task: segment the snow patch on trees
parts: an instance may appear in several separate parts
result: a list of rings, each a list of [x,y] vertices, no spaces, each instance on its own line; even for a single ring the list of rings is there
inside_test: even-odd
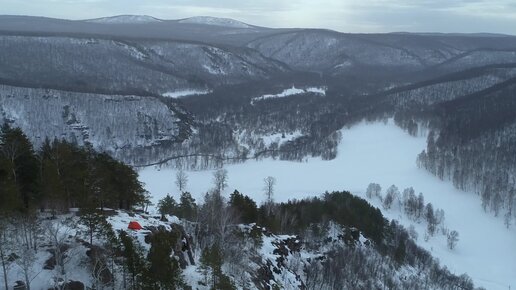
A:
[[[208,90],[190,89],[186,89],[184,90],[172,91],[162,94],[163,96],[176,99],[190,96],[195,95],[202,95],[212,93],[210,92],[212,91]]]
[[[310,93],[321,96],[325,96],[326,94],[326,88],[324,87],[310,87],[303,89],[292,86],[292,88],[289,88],[284,90],[280,93],[276,94],[268,94],[257,97],[252,99],[251,104],[253,104],[257,102],[269,99],[282,98],[290,96],[307,94]]]
[[[271,144],[276,143],[279,145],[281,145],[289,141],[291,141],[304,135],[298,130],[288,133],[277,133],[263,136],[262,139],[263,140],[266,147],[270,147]]]

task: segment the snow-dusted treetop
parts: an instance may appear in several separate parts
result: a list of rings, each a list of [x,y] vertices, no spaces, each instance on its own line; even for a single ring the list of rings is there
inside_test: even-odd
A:
[[[88,22],[89,22],[109,24],[118,24],[141,23],[149,23],[162,22],[162,20],[155,18],[151,16],[143,15],[120,15],[116,16],[107,17],[92,19],[84,20]]]
[[[193,17],[179,20],[178,22],[180,23],[201,24],[217,26],[231,27],[234,28],[249,28],[253,27],[245,23],[233,19],[225,18],[221,18],[206,16],[196,16],[198,17]]]

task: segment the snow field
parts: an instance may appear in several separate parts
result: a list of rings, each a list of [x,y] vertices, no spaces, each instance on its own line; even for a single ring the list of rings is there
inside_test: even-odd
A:
[[[208,90],[188,89],[184,89],[186,90],[173,91],[164,93],[162,96],[176,99],[186,97],[193,95],[202,95],[211,93],[212,92]]]
[[[451,182],[442,181],[416,166],[416,157],[426,146],[426,137],[412,137],[391,122],[386,123],[362,123],[351,128],[342,130],[342,138],[337,158],[330,161],[323,161],[317,158],[310,158],[303,162],[277,161],[269,159],[225,166],[229,179],[226,196],[236,189],[252,198],[259,203],[264,201],[263,179],[269,175],[277,179],[274,196],[276,201],[284,201],[312,196],[335,190],[348,190],[366,199],[365,190],[370,182],[375,182],[381,185],[383,194],[390,185],[394,184],[401,190],[412,186],[417,194],[422,191],[426,203],[431,202],[435,209],[440,208],[445,211],[445,225],[451,230],[457,230],[461,236],[457,246],[453,251],[447,248],[446,237],[438,234],[427,242],[423,238],[426,227],[425,223],[418,224],[405,217],[400,211],[395,210],[383,211],[378,200],[367,200],[374,205],[379,207],[388,219],[397,219],[405,226],[414,225],[419,235],[417,243],[428,250],[455,274],[467,273],[474,281],[477,286],[482,286],[488,289],[508,289],[509,285],[516,288],[516,235],[513,229],[507,230],[501,218],[496,218],[482,211],[479,197],[475,193],[461,191],[454,188]],[[174,184],[175,170],[150,167],[140,171],[140,178],[152,194],[154,203],[169,193],[178,201],[179,194]],[[215,170],[187,172],[189,179],[187,188],[198,202],[202,201],[203,195],[212,188],[212,175]]]

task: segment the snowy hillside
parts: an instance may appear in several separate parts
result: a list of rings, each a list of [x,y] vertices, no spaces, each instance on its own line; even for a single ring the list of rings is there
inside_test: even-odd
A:
[[[110,245],[109,235],[114,234],[127,237],[137,249],[136,253],[143,256],[149,255],[153,248],[152,236],[161,233],[172,233],[178,236],[180,244],[185,245],[189,239],[192,247],[174,248],[172,253],[182,269],[180,275],[185,284],[199,290],[212,289],[209,284],[211,272],[196,246],[203,241],[196,237],[192,239],[193,229],[188,222],[169,215],[160,220],[158,216],[106,209],[106,221],[94,226],[112,228],[105,233],[94,229],[93,236],[89,236],[91,229],[85,224],[82,216],[74,213],[55,217],[44,213],[37,222],[42,222],[42,232],[37,237],[37,250],[31,253],[31,258],[23,256],[16,245],[9,244],[7,249],[17,252],[14,263],[8,265],[6,271],[9,284],[24,280],[23,276],[27,275],[32,289],[44,289],[73,284],[87,288],[100,287],[120,287],[114,289],[121,289],[134,282],[127,278],[128,269],[123,265],[124,260]],[[324,282],[317,280],[323,277],[337,280],[330,282],[342,287],[353,285],[370,285],[400,289],[424,283],[432,283],[435,289],[446,288],[435,285],[428,271],[407,265],[398,266],[389,258],[383,257],[372,245],[372,241],[364,237],[358,230],[346,228],[334,223],[330,223],[326,228],[321,227],[322,235],[311,233],[301,241],[301,237],[294,235],[276,235],[257,225],[235,225],[234,231],[238,237],[227,247],[238,247],[239,251],[235,257],[225,257],[226,262],[222,268],[223,274],[228,276],[239,289],[316,289]],[[371,265],[375,264],[376,270],[371,275],[358,277],[344,284],[329,273],[319,276],[323,269],[329,270],[322,261],[332,262],[336,254],[350,264],[366,263],[368,267],[359,267],[361,271],[351,267],[341,269],[345,273],[351,275],[368,273]],[[129,229],[129,224],[137,224],[140,229]],[[389,279],[380,277],[388,273]]]
[[[282,34],[278,34],[265,38],[258,39],[248,44],[248,46],[259,51],[266,56],[279,60],[294,68],[305,70],[331,71],[335,73],[344,72],[361,65],[372,65],[380,67],[386,67],[413,68],[422,66],[421,59],[404,49],[391,46],[384,46],[380,44],[373,44],[358,38],[348,36],[329,31],[302,31]],[[441,61],[445,61],[444,57]]]
[[[121,15],[117,16],[107,17],[92,19],[85,20],[83,21],[95,23],[110,24],[134,24],[149,23],[162,22],[162,20],[155,18],[151,16],[143,15]]]
[[[198,17],[193,17],[180,20],[178,20],[179,23],[200,24],[218,26],[228,27],[235,28],[252,28],[253,26],[247,24],[233,19],[225,18],[221,18],[206,16],[196,16]]]
[[[116,154],[116,152],[138,147],[151,147],[161,143],[174,141],[180,133],[180,129],[178,125],[181,121],[173,110],[156,98],[125,95],[106,95],[68,92],[53,90],[31,89],[6,86],[0,86],[0,118],[7,120],[22,129],[35,144],[38,149],[46,138],[63,138],[82,145],[89,143],[98,149]]]
[[[306,163],[266,160],[258,162],[250,161],[245,164],[231,165],[226,166],[229,178],[228,192],[236,189],[261,202],[266,198],[263,192],[263,177],[274,176],[277,180],[275,200],[282,201],[310,196],[317,192],[348,189],[354,193],[365,198],[365,190],[370,182],[378,182],[384,191],[393,183],[401,189],[412,187],[418,192],[423,192],[426,202],[431,202],[435,208],[442,208],[446,214],[446,224],[448,228],[457,230],[460,234],[460,240],[455,250],[449,250],[446,245],[446,240],[443,236],[432,237],[427,243],[424,239],[424,226],[405,217],[401,212],[389,210],[384,212],[387,217],[400,220],[406,227],[414,225],[420,236],[417,243],[428,250],[453,272],[469,274],[477,285],[490,289],[507,289],[507,285],[515,285],[516,253],[513,249],[516,239],[513,228],[507,230],[499,219],[487,215],[483,212],[475,194],[459,191],[449,182],[443,182],[422,169],[417,169],[415,158],[426,146],[426,139],[422,137],[415,138],[410,136],[392,124],[362,124],[342,132],[342,141],[339,147],[339,154],[335,160],[327,161],[312,158]],[[154,168],[146,168],[140,172],[140,179],[153,194],[156,201],[167,193],[177,196],[173,182],[174,170]],[[190,180],[188,190],[199,200],[211,187],[211,170],[187,172]]]
[[[410,89],[394,92],[388,96],[393,99],[395,103],[401,106],[409,104],[431,105],[456,99],[462,96],[466,96],[486,89],[516,76],[516,68],[509,67],[505,69],[499,68],[488,69],[478,75],[466,78],[461,78],[454,80],[452,76],[451,81],[443,81],[430,83],[416,84]],[[458,73],[457,77],[461,77]]]
[[[101,38],[86,38],[45,36],[41,37],[0,35],[0,64],[4,69],[1,83],[20,86],[35,85],[39,87],[91,92],[131,92],[142,94],[148,92],[159,94],[193,87],[232,84],[255,80],[267,79],[271,75],[288,71],[285,65],[265,57],[256,51],[227,47],[223,47],[191,42],[135,39],[118,41]]]

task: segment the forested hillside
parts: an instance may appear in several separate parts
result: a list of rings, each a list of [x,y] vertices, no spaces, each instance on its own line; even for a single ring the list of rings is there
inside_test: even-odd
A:
[[[0,57],[0,81],[4,86],[0,94],[2,118],[23,129],[38,148],[45,138],[63,138],[80,144],[84,142],[121,160],[138,166],[167,162],[171,165],[186,165],[193,168],[217,167],[224,162],[239,162],[251,158],[271,157],[292,160],[302,160],[310,155],[333,160],[339,140],[338,130],[364,119],[376,120],[423,110],[417,109],[487,89],[514,76],[516,41],[514,37],[486,35],[348,34],[316,29],[271,29],[223,19],[201,17],[187,20],[163,20],[150,17],[126,16],[80,21],[73,21],[36,17],[0,16],[0,46],[4,52]],[[63,114],[36,114],[24,111],[31,108],[26,102],[45,108],[49,106]],[[294,88],[305,93],[275,98],[262,98]],[[105,126],[106,118],[90,118],[90,112],[100,110],[97,116],[110,116],[109,126]],[[114,109],[105,99],[116,100]],[[309,92],[313,87],[325,94]]]
[[[450,179],[458,187],[462,189],[474,190],[480,194],[484,210],[493,212],[495,216],[504,216],[504,221],[508,228],[514,221],[515,185],[514,175],[515,137],[515,118],[514,111],[516,107],[514,96],[516,91],[515,79],[511,79],[499,85],[469,96],[462,97],[443,104],[436,108],[436,123],[428,138],[428,149],[417,158],[420,165],[442,179]]]

